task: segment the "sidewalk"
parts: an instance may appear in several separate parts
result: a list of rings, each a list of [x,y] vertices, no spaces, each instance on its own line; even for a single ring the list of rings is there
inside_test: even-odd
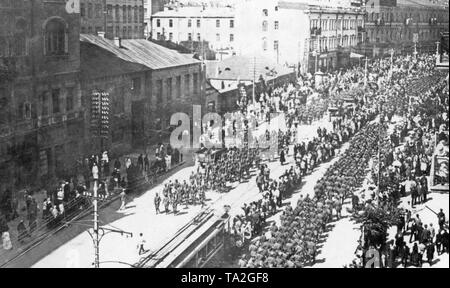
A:
[[[31,237],[26,237],[22,243],[18,243],[18,236],[17,227],[22,219],[28,231],[29,231],[29,222],[27,219],[27,210],[25,200],[25,189],[18,192],[17,196],[20,201],[18,201],[18,207],[17,211],[20,216],[12,220],[7,223],[12,244],[12,249],[8,250],[3,249],[3,247],[0,248],[0,266],[24,252],[28,250],[42,240],[57,232],[68,225],[62,222],[52,229],[47,227],[48,222],[43,219],[43,207],[42,203],[47,198],[47,191],[41,190],[32,194],[38,205],[37,221],[37,228],[31,235]],[[120,197],[120,189],[109,191],[109,196],[105,199],[99,199],[99,207],[103,207],[112,203]],[[122,165],[122,177],[126,175],[124,162],[126,158],[137,159],[132,162],[136,163],[140,154],[139,151],[119,157]],[[159,176],[158,179],[163,178],[187,163],[183,162],[176,165],[172,166],[170,171],[165,172],[165,174]],[[75,215],[75,219],[91,213],[92,206],[90,206],[76,214]],[[92,193],[93,185],[91,182],[91,187],[88,188]],[[144,185],[151,185],[147,182],[144,182]],[[114,164],[110,162],[111,168]],[[131,197],[135,197],[139,195],[136,194]],[[161,180],[157,180],[156,184]],[[72,222],[72,218],[68,223]],[[150,188],[151,186],[145,188]]]

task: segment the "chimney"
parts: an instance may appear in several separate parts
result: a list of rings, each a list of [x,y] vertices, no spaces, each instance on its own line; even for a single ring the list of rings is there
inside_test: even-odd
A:
[[[121,42],[121,38],[119,37],[114,37],[114,43],[117,47],[121,48],[119,47],[122,47]]]
[[[99,37],[104,38],[105,38],[105,32],[103,31],[98,31],[97,33]]]

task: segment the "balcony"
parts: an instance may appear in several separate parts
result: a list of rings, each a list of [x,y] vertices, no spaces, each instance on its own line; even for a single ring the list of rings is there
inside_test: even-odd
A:
[[[379,18],[375,20],[375,25],[378,26],[384,26],[385,24],[385,23],[384,19],[380,18]]]
[[[322,29],[319,27],[320,28],[316,27],[312,27],[310,33],[311,31],[311,38],[313,38],[321,35]]]

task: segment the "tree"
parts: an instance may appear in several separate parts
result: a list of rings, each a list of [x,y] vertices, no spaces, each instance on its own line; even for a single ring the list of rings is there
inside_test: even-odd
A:
[[[362,223],[365,233],[364,238],[366,241],[367,245],[383,245],[386,243],[387,235],[387,230],[392,226],[397,225],[400,218],[402,214],[402,210],[391,203],[391,204],[380,206],[367,205],[359,214],[354,215],[355,221],[358,223]]]

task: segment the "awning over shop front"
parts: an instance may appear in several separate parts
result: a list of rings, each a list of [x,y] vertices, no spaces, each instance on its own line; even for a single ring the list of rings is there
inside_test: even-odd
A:
[[[359,54],[351,52],[350,54],[350,58],[358,58],[359,59],[364,57],[364,55]]]

